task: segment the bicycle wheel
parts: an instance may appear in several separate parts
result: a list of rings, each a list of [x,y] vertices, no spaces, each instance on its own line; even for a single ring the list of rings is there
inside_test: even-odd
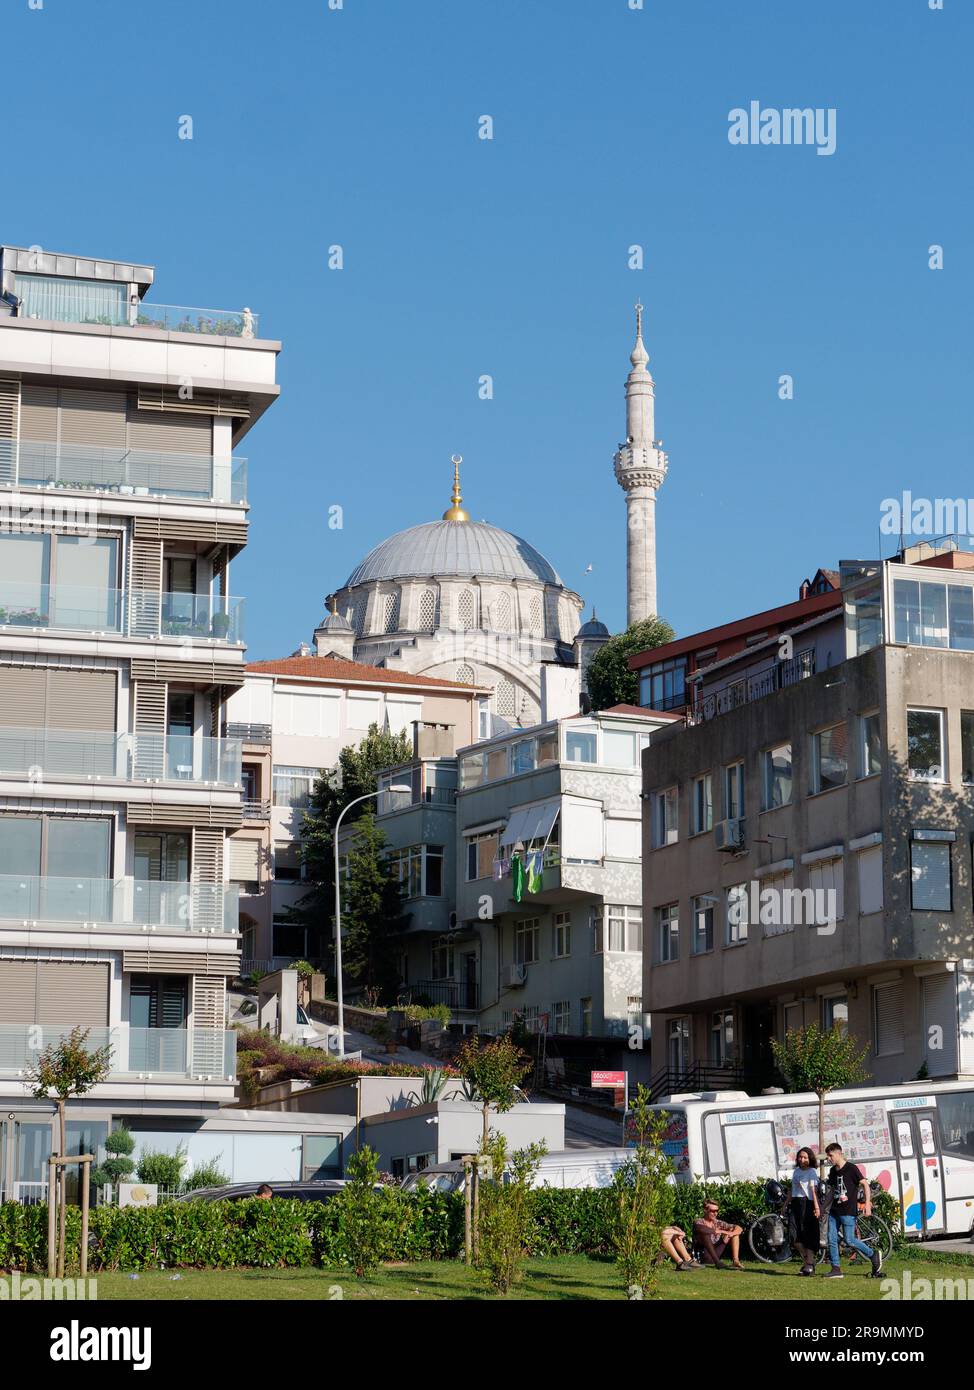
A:
[[[766,1214],[753,1221],[748,1231],[748,1243],[755,1258],[766,1263],[782,1263],[792,1259],[793,1251],[787,1233],[787,1226],[781,1217],[773,1214]]]
[[[893,1244],[891,1232],[883,1219],[873,1214],[868,1216],[860,1215],[857,1224],[858,1235],[861,1240],[872,1248],[880,1251],[884,1260],[888,1259],[892,1253]]]

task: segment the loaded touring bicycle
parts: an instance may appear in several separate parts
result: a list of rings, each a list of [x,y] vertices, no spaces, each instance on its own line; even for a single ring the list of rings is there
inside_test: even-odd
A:
[[[867,1182],[875,1182],[900,1202],[904,1232],[917,1238],[974,1235],[974,1080],[950,1082],[919,1081],[896,1085],[837,1090],[825,1099],[825,1143],[838,1142],[849,1160],[861,1169]],[[651,1107],[670,1115],[664,1146],[673,1163],[677,1181],[790,1180],[798,1147],[807,1146],[819,1153],[818,1099],[813,1093],[751,1096],[735,1091],[674,1094]]]

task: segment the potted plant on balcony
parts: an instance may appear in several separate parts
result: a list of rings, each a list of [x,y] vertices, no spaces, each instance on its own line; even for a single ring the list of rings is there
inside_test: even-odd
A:
[[[228,633],[230,622],[230,618],[228,612],[220,611],[213,615],[211,626],[212,636],[217,639],[225,640]]]

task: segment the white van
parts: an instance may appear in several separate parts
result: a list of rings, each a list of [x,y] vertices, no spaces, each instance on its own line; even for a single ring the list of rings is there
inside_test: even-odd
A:
[[[532,1187],[575,1188],[597,1188],[611,1185],[614,1175],[633,1155],[624,1148],[614,1149],[593,1147],[550,1152],[543,1157],[532,1183]],[[451,1192],[463,1190],[464,1170],[462,1161],[456,1160],[432,1165],[405,1178],[402,1184],[404,1191],[415,1191],[422,1183],[438,1191]]]
[[[943,1082],[919,1081],[896,1085],[838,1090],[828,1095],[825,1108],[825,1143],[840,1142],[846,1157],[901,1202],[904,1232],[919,1237],[974,1234],[974,1081]],[[790,1178],[797,1149],[806,1145],[818,1153],[818,1099],[813,1093],[749,1096],[740,1091],[673,1094],[652,1107],[671,1116],[663,1147],[674,1163],[677,1181]]]

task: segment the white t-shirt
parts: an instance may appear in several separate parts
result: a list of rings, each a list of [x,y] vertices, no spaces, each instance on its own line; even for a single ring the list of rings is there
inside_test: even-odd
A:
[[[792,1196],[811,1199],[814,1190],[818,1189],[820,1184],[818,1174],[814,1169],[808,1168],[804,1169],[796,1166],[793,1172],[792,1181]]]

